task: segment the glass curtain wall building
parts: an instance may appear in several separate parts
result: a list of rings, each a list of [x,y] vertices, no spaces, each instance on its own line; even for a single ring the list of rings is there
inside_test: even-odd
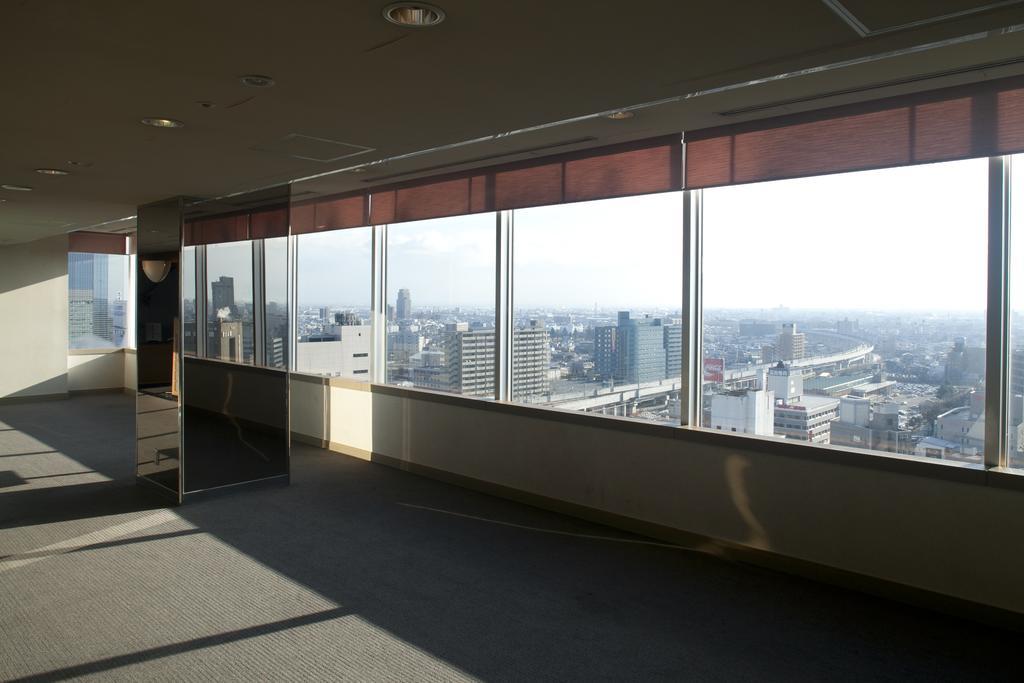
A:
[[[73,349],[89,349],[122,348],[131,345],[129,325],[130,305],[129,275],[130,259],[129,255],[94,253],[68,252],[68,285],[69,347]]]

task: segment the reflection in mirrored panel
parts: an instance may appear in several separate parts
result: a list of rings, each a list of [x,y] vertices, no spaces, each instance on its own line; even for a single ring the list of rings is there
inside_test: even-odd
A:
[[[254,347],[253,243],[249,240],[235,242],[206,245],[206,310],[207,336],[206,357],[237,363],[254,363]]]
[[[175,199],[140,207],[138,212],[137,271],[136,276],[137,322],[137,475],[160,486],[178,496],[181,453],[179,420],[181,327],[179,289],[181,225],[180,201]]]
[[[181,285],[182,289],[182,317],[183,353],[193,355],[197,354],[197,332],[196,269],[196,247],[191,246],[183,248],[181,257],[182,269]]]
[[[287,374],[280,370],[189,357],[185,359],[185,375],[189,389],[184,395],[183,420],[185,427],[184,445],[187,458],[184,476],[184,492],[188,493],[288,474],[288,430]]]
[[[182,396],[183,452],[183,496],[188,496],[209,490],[270,479],[287,482],[289,447],[288,367],[289,360],[290,260],[288,237],[288,187],[235,196],[229,202],[215,201],[193,203],[185,207],[185,255],[194,250],[195,258],[188,260],[191,281],[196,283],[194,318],[203,330],[196,338],[196,353],[185,358],[183,367],[185,391]],[[183,291],[190,294],[191,283]],[[184,309],[191,310],[186,299]]]

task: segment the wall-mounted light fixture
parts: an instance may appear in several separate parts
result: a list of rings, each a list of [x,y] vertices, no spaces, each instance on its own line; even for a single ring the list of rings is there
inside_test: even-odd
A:
[[[142,265],[143,272],[150,281],[154,283],[161,283],[167,276],[171,269],[172,263],[167,260],[143,260]]]

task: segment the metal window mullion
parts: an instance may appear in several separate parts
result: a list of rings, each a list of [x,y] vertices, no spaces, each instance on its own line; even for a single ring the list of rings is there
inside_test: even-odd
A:
[[[294,370],[296,366],[298,335],[298,324],[297,319],[298,315],[297,260],[298,245],[297,237],[289,233],[287,247],[287,275],[288,289],[287,296],[288,312],[287,316],[288,336],[288,341],[286,353],[287,357],[286,363],[289,371]]]
[[[1009,248],[1010,240],[1008,183],[1009,179],[1008,157],[989,158],[988,193],[988,271],[986,321],[985,440],[984,464],[986,468],[1004,467],[1007,462],[1007,409],[1009,386],[1008,350],[1009,346]]]
[[[496,212],[496,235],[495,338],[495,399],[502,401],[510,401],[512,394],[513,316],[512,309],[512,275],[513,271],[512,256],[512,237],[513,211]]]
[[[387,319],[386,312],[387,280],[387,224],[372,227],[371,308],[371,330],[372,348],[370,360],[371,368],[371,382],[381,384],[387,382]]]
[[[252,240],[252,249],[253,295],[253,332],[254,354],[253,363],[257,366],[266,366],[266,346],[265,342],[266,332],[265,326],[266,320],[265,265],[264,240]]]
[[[682,294],[684,330],[682,342],[682,372],[680,388],[680,398],[681,404],[680,417],[682,426],[700,426],[702,379],[702,295],[701,291],[702,273],[702,190],[684,190],[683,195],[683,290]]]
[[[195,275],[196,307],[196,356],[202,358],[207,357],[207,336],[208,332],[207,311],[207,294],[206,245],[196,245],[195,250]]]

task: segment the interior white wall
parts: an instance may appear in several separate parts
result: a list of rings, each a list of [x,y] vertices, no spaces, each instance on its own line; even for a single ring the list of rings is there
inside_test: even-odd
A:
[[[93,353],[70,352],[67,357],[68,379],[68,391],[90,391],[112,389],[121,389],[125,387],[125,362],[126,356],[122,348],[110,351],[101,351]]]
[[[291,433],[302,435],[318,443],[326,443],[330,441],[330,429],[324,418],[330,398],[326,379],[319,377],[294,374],[290,374],[290,397]]]
[[[28,243],[0,247],[0,318],[3,322],[3,332],[0,336],[0,399],[66,395],[68,390],[68,315],[67,236],[61,235]]]
[[[344,452],[363,450],[537,495],[884,580],[1024,613],[1024,545],[1015,540],[1024,537],[1024,493],[997,488],[748,450],[738,437],[734,446],[718,447],[694,440],[649,435],[386,394],[331,387],[331,445]]]
[[[135,349],[124,349],[124,356],[123,379],[123,387],[127,390],[137,391],[137,357]]]

